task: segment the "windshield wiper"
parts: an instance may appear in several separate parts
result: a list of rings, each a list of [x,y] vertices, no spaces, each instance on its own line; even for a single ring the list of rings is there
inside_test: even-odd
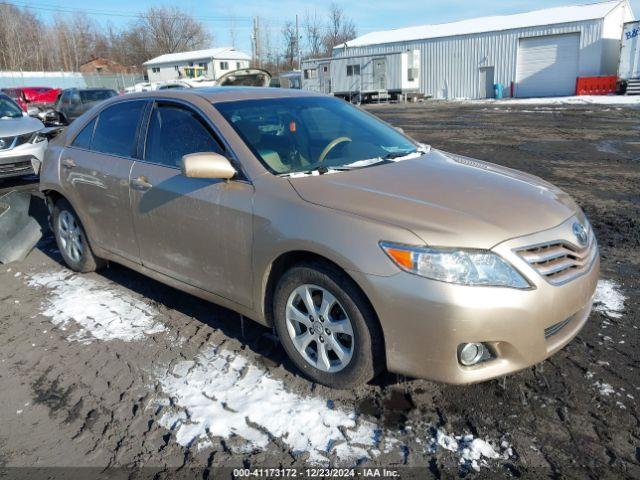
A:
[[[381,158],[383,158],[387,160],[397,159],[403,157],[419,152],[419,150],[415,149],[417,150],[405,151],[391,152]]]

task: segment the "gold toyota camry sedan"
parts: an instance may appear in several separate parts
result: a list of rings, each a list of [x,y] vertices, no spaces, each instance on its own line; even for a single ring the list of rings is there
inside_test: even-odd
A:
[[[315,382],[346,389],[368,381],[383,370],[455,384],[467,384],[501,376],[539,363],[570,342],[588,320],[599,271],[598,245],[587,218],[569,195],[539,178],[493,164],[437,150],[418,143],[373,116],[341,100],[309,92],[274,89],[228,87],[141,93],[110,99],[84,114],[48,146],[40,176],[40,187],[48,200],[53,230],[66,264],[74,270],[87,273],[114,261],[167,284],[229,308],[276,329],[284,349],[298,369]]]

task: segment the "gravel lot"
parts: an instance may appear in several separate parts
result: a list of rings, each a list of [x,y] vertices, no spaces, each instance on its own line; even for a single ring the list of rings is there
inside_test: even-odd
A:
[[[637,331],[640,325],[640,110],[610,106],[514,106],[480,102],[371,106],[369,110],[433,147],[525,170],[554,183],[574,196],[590,217],[601,246],[602,270],[597,307],[584,330],[568,347],[542,364],[504,379],[467,387],[451,387],[387,374],[368,387],[339,393],[310,383],[296,375],[269,330],[241,320],[237,314],[161,285],[116,264],[98,274],[78,276],[65,269],[51,236],[47,236],[24,262],[0,267],[0,466],[150,466],[158,468],[228,466],[286,466],[309,464],[419,466],[434,477],[466,476],[484,478],[509,477],[640,478],[640,343]],[[28,182],[3,182],[0,188],[29,188]]]

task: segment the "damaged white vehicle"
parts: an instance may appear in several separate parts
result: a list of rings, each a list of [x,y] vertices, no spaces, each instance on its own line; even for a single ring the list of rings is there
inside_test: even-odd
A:
[[[38,173],[48,143],[47,136],[42,132],[44,125],[40,120],[28,116],[10,97],[0,94],[0,179]]]

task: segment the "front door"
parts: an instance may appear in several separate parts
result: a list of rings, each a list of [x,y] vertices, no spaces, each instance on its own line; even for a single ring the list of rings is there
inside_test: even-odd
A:
[[[494,67],[480,67],[480,98],[494,98],[495,94],[494,87]]]
[[[205,119],[197,112],[188,106],[178,103],[160,101],[153,106],[146,137],[144,160],[135,163],[131,173],[133,219],[143,265],[185,283],[216,294],[246,306],[252,306],[251,250],[252,244],[252,214],[253,186],[247,181],[186,178],[181,173],[181,160],[183,155],[199,152],[226,153]]]
[[[61,159],[61,181],[72,204],[78,206],[78,213],[93,242],[102,248],[132,261],[139,262],[139,257],[130,208],[129,185],[129,177],[136,153],[140,121],[146,102],[139,100],[121,102],[109,107],[104,110],[86,125],[63,152]]]
[[[373,77],[374,89],[379,90],[386,90],[386,59],[381,58],[379,59],[373,59]]]
[[[320,89],[320,92],[329,94],[331,91],[330,63],[326,63],[324,64],[318,64],[318,73]]]

